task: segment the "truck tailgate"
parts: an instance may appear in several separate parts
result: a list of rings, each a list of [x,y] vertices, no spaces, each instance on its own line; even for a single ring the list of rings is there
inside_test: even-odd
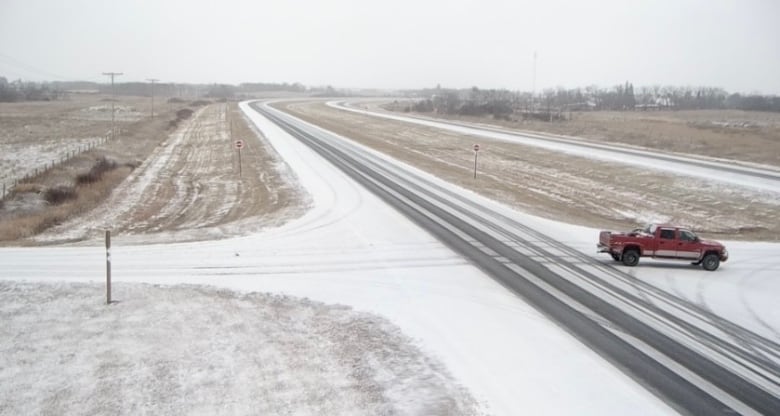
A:
[[[611,232],[609,231],[601,231],[600,234],[599,239],[599,243],[598,245],[599,249],[606,251],[610,249]]]

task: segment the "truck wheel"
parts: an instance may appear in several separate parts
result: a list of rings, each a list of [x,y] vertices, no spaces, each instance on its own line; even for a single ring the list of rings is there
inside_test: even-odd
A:
[[[623,252],[622,257],[622,261],[624,265],[632,267],[637,265],[640,257],[638,251],[631,249]]]
[[[718,255],[713,253],[711,253],[706,255],[702,260],[702,266],[704,270],[711,271],[715,271],[719,266],[720,261]]]

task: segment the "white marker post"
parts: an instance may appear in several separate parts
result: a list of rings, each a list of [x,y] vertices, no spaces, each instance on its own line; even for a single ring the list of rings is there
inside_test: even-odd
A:
[[[111,304],[111,256],[110,249],[111,245],[110,234],[110,230],[106,230],[105,236],[106,252],[106,304],[109,305]]]
[[[477,175],[477,159],[478,151],[480,150],[480,146],[479,144],[475,144],[474,143],[473,148],[475,154],[474,171],[474,179],[476,179]]]
[[[238,152],[238,157],[239,173],[239,177],[240,179],[242,174],[241,157],[241,150],[244,146],[244,141],[240,139],[235,141],[234,145]]]

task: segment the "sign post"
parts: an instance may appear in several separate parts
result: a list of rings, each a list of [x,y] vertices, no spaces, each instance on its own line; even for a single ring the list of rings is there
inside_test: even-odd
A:
[[[474,144],[473,147],[474,152],[475,156],[474,167],[474,179],[476,179],[477,175],[477,156],[480,149],[480,145],[478,144]]]
[[[110,230],[106,230],[105,234],[106,256],[106,304],[109,305],[111,304],[111,255],[110,251],[111,245],[110,234]]]
[[[239,177],[240,179],[242,175],[241,154],[241,150],[244,146],[244,141],[240,139],[239,139],[234,142],[234,143],[236,150],[237,148],[238,156],[239,173]]]

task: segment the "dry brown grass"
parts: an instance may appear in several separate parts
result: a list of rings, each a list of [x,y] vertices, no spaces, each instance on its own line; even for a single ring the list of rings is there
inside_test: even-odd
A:
[[[276,104],[296,116],[357,141],[458,185],[529,213],[547,218],[596,228],[629,229],[648,221],[674,222],[689,226],[709,236],[721,238],[777,241],[780,237],[780,214],[777,209],[777,201],[763,195],[716,185],[691,178],[684,178],[662,172],[647,171],[620,164],[606,164],[587,158],[572,156],[534,147],[481,139],[482,149],[479,156],[479,175],[475,181],[472,176],[474,157],[471,147],[474,142],[474,137],[433,128],[357,114],[327,107],[322,103]],[[751,158],[746,147],[742,157]]]
[[[146,158],[144,163],[132,176],[114,189],[109,198],[94,209],[46,232],[32,239],[46,244],[87,239],[97,236],[99,231],[109,226],[114,234],[140,241],[170,242],[175,241],[189,241],[248,233],[302,213],[299,191],[277,171],[278,157],[268,143],[256,138],[257,133],[248,123],[235,103],[215,103],[199,109]],[[243,138],[246,144],[241,152],[243,170],[240,178],[234,139]],[[87,165],[81,171],[89,170]]]
[[[90,169],[88,172],[82,173],[76,176],[76,183],[80,185],[99,182],[104,174],[116,168],[117,166],[116,162],[101,156]]]
[[[110,128],[110,111],[87,111],[92,107],[110,105],[102,100],[106,96],[89,94],[71,94],[64,100],[41,102],[0,103],[0,143],[27,142],[58,138],[98,137],[104,135]],[[151,99],[146,97],[121,96],[116,103],[117,108],[135,108],[134,120],[138,117],[147,118],[151,111]],[[122,128],[136,122],[126,120],[127,113],[118,111],[116,115],[117,125]],[[169,105],[162,105],[158,102],[155,107],[155,112],[168,111],[175,107]]]
[[[270,146],[254,139],[259,133],[247,121],[235,103],[195,103],[207,106],[197,109],[201,117],[181,117],[184,113],[193,114],[184,100],[173,100],[157,109],[157,117],[153,120],[148,117],[136,122],[122,122],[123,132],[119,138],[91,151],[78,155],[32,179],[30,183],[20,186],[0,210],[0,244],[36,244],[55,241],[62,230],[69,240],[87,238],[86,234],[78,237],[66,230],[100,227],[107,222],[118,232],[138,234],[159,233],[169,236],[164,238],[197,239],[197,234],[187,230],[216,227],[225,232],[241,231],[276,223],[300,212],[300,192],[277,173],[278,157]],[[96,105],[91,101],[78,103],[55,103],[51,106],[22,104],[13,109],[10,119],[0,118],[0,127],[8,125],[21,130],[8,134],[10,139],[21,133],[26,125],[34,125],[38,135],[51,136],[57,126],[44,120],[65,120],[86,105]],[[171,158],[163,162],[162,172],[139,171],[137,175],[152,175],[150,181],[139,181],[149,188],[141,191],[145,195],[141,204],[119,210],[113,209],[139,193],[135,181],[125,181],[132,170],[156,155]],[[243,177],[237,178],[236,154],[227,121],[231,121],[233,137],[245,139],[246,145],[242,151]],[[170,130],[171,119],[178,128],[175,132]],[[43,203],[47,194],[54,203]],[[174,151],[154,152],[176,146]],[[120,104],[127,104],[127,98],[121,97]],[[79,134],[86,134],[92,131],[79,130]],[[242,225],[222,227],[238,222]],[[184,140],[174,139],[184,134]]]
[[[78,195],[76,188],[72,186],[62,185],[47,189],[44,193],[44,199],[48,204],[53,205],[58,205],[63,203],[69,200],[76,199]]]
[[[280,175],[276,168],[280,160],[274,149],[265,140],[257,140],[253,138],[263,136],[247,119],[236,103],[229,103],[229,118],[232,122],[233,139],[244,138],[245,146],[242,150],[242,168],[246,173],[242,179],[241,202],[234,207],[227,219],[233,221],[252,216],[262,216],[275,221],[287,215],[300,215],[305,211],[301,204],[302,195],[295,184],[288,183],[286,179]]]
[[[46,171],[24,183],[18,184],[6,198],[4,206],[0,207],[0,244],[23,243],[23,239],[29,238],[70,219],[88,212],[104,201],[114,188],[120,183],[168,136],[167,123],[177,108],[169,107],[167,111],[158,112],[154,119],[147,117],[134,122],[123,123],[123,133],[114,140],[85,153],[76,156],[62,164]],[[18,114],[12,115],[27,123],[47,119],[47,114],[72,113],[85,103],[56,102],[47,107],[43,104],[21,104],[14,108]],[[37,199],[45,200],[47,192],[64,187],[71,187],[76,195],[59,200],[56,204],[44,202],[31,208],[21,207],[9,212],[9,206],[21,200]],[[100,130],[104,127],[102,120],[89,127]],[[44,122],[37,127],[45,131],[48,125]],[[145,103],[147,99],[140,99],[137,103]]]
[[[419,113],[414,115],[489,124],[513,129],[580,137],[600,141],[626,144],[667,151],[694,154],[776,166],[780,166],[780,113],[738,111],[734,110],[688,110],[678,111],[574,112],[566,115],[570,120],[551,122],[532,120],[522,121],[516,115],[510,120],[498,120],[488,117],[449,116],[430,113]],[[382,102],[366,103],[369,108],[381,109]]]
[[[48,203],[44,210],[31,210],[13,215],[0,222],[0,242],[6,242],[20,240],[31,237],[61,223],[75,216],[89,211],[102,201],[132,170],[129,166],[121,166],[113,170],[106,172],[96,181],[82,184],[71,188],[73,192],[71,196],[59,201],[59,203]],[[44,199],[49,191],[60,189],[62,187],[49,188],[43,191],[44,187],[39,184],[32,183],[24,185],[23,189],[29,191],[36,190]],[[17,188],[14,193],[19,194],[23,193]]]
[[[16,185],[13,191],[9,196],[10,199],[14,194],[33,193],[37,194],[42,192],[45,188],[44,186],[38,183],[24,182]]]

